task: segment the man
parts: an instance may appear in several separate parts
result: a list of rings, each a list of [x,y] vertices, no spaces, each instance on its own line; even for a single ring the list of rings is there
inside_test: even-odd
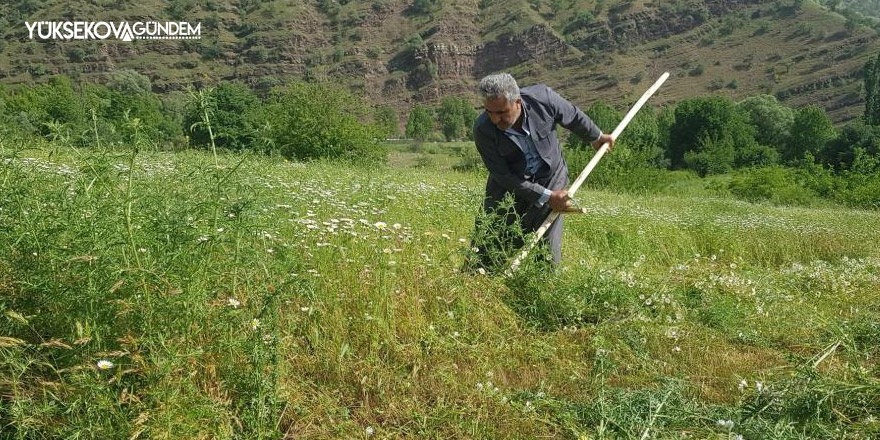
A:
[[[518,217],[523,233],[536,231],[552,210],[561,211],[572,205],[566,189],[569,183],[567,166],[556,133],[556,124],[560,124],[598,149],[607,141],[613,148],[613,140],[610,135],[604,133],[578,108],[545,85],[536,85],[520,89],[511,74],[504,73],[487,76],[480,81],[479,90],[485,110],[477,119],[474,125],[475,144],[489,172],[485,193],[484,212],[491,215],[496,212],[499,205],[507,194],[513,194],[513,212],[506,213],[505,223],[510,226]],[[493,254],[498,251],[492,247],[518,248],[523,244],[522,237],[506,237],[474,241],[483,267],[491,267],[501,263]],[[559,216],[544,236],[549,243],[554,264],[561,262],[561,240],[563,217]],[[478,235],[482,223],[477,220]]]

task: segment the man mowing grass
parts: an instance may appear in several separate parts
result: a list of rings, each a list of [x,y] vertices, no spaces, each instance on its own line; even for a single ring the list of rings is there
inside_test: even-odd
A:
[[[560,124],[598,149],[607,141],[612,148],[614,141],[610,135],[605,133],[580,109],[547,86],[540,84],[519,89],[516,81],[509,73],[488,75],[480,81],[479,90],[485,110],[474,123],[474,136],[476,147],[489,172],[485,193],[483,210],[488,215],[503,218],[503,223],[486,225],[483,218],[477,218],[477,231],[489,230],[490,239],[476,237],[472,246],[477,249],[477,260],[470,265],[496,271],[505,263],[498,258],[523,245],[523,236],[501,232],[518,220],[523,233],[535,232],[552,210],[563,211],[572,204],[565,188],[569,183],[567,166],[556,133],[556,124]],[[549,244],[554,265],[561,261],[562,216],[558,216],[545,236],[544,241]],[[513,196],[513,208],[505,211],[499,208],[508,193]]]

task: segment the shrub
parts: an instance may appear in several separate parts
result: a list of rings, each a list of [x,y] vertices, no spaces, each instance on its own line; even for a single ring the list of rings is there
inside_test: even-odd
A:
[[[5,98],[5,113],[15,118],[13,124],[30,133],[44,135],[50,135],[50,130],[48,124],[61,124],[72,133],[78,133],[85,129],[86,119],[86,112],[81,94],[74,90],[72,82],[66,76],[58,76],[51,78],[48,84],[42,84],[29,87],[23,87]]]
[[[816,199],[817,193],[803,186],[801,177],[796,170],[777,166],[747,169],[737,173],[728,184],[728,188],[732,194],[740,198],[751,201],[769,201],[775,204],[791,205],[802,204],[808,204]]]
[[[86,55],[85,50],[80,47],[73,47],[67,51],[68,58],[73,62],[82,62]]]
[[[463,148],[459,150],[460,159],[458,163],[454,164],[452,168],[457,171],[467,172],[478,171],[484,169],[484,163],[476,148],[471,146]]]
[[[111,72],[108,76],[107,87],[111,90],[120,92],[126,94],[135,94],[149,92],[152,90],[151,82],[148,77],[136,71],[129,69],[123,69]]]
[[[595,16],[591,12],[587,11],[580,11],[572,17],[568,23],[565,26],[563,30],[563,34],[568,35],[578,30],[586,27],[595,21]]]
[[[274,92],[256,120],[261,124],[267,123],[271,126],[270,135],[277,151],[285,157],[299,159],[336,158],[372,163],[385,160],[385,151],[378,142],[376,128],[363,122],[369,114],[369,109],[362,100],[352,95],[345,89],[325,83],[307,83],[297,82]]]
[[[244,84],[236,82],[225,82],[220,84],[210,92],[210,118],[216,146],[237,151],[253,146],[253,126],[250,116],[260,111],[261,101]],[[206,125],[196,124],[203,119],[200,109],[192,105],[187,108],[183,123],[191,137],[191,141],[198,145],[210,145],[210,137]]]
[[[442,0],[415,0],[412,5],[411,8],[412,11],[417,14],[421,14],[425,15],[430,14],[442,8]]]

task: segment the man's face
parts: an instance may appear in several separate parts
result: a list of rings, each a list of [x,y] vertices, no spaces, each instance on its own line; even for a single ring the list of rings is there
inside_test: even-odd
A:
[[[487,98],[484,103],[485,111],[488,113],[492,123],[496,125],[498,129],[505,130],[514,125],[521,113],[521,108],[522,100],[519,98],[512,102],[503,97]]]

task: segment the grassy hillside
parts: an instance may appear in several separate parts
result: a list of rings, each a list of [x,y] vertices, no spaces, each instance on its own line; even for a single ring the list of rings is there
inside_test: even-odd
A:
[[[872,438],[878,436],[880,316],[880,214],[858,210],[778,208],[698,195],[632,196],[585,190],[577,197],[589,214],[567,216],[563,267],[554,274],[530,264],[512,279],[460,273],[485,177],[423,164],[422,168],[366,168],[336,163],[294,163],[253,156],[222,156],[217,167],[209,154],[77,150],[3,140],[0,154],[0,294],[0,431],[4,438],[577,438]]]
[[[880,48],[875,30],[843,18],[847,5],[831,8],[811,2],[717,2],[617,0],[500,0],[345,1],[172,1],[37,2],[20,0],[0,5],[3,37],[0,47],[0,81],[8,85],[40,81],[60,72],[87,81],[102,81],[108,71],[129,68],[150,75],[154,90],[163,91],[235,78],[263,91],[294,78],[339,81],[379,104],[394,104],[403,117],[416,101],[436,102],[446,94],[470,95],[476,81],[486,72],[512,70],[525,83],[546,82],[586,106],[597,98],[623,106],[644,87],[642,83],[669,69],[675,76],[658,98],[670,102],[708,93],[724,93],[736,97],[759,93],[775,93],[792,107],[818,102],[840,123],[862,114],[861,70],[866,60]],[[175,20],[202,22],[202,41],[73,42],[28,42],[24,22],[40,19]]]

